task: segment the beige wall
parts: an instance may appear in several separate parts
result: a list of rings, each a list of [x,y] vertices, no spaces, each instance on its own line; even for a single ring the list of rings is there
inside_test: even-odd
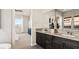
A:
[[[0,42],[7,42],[11,43],[11,9],[2,9],[1,12],[1,22],[0,35]]]
[[[74,9],[72,10],[71,10],[67,12],[64,13],[64,16],[70,16],[75,15],[73,16],[78,15],[79,15],[79,10],[77,9],[78,10]]]
[[[43,14],[42,10],[38,9],[34,10],[32,10],[31,18],[32,20],[32,38],[31,42],[32,44],[30,45],[35,45],[36,43],[36,28],[49,28],[49,22],[48,17],[44,12]]]

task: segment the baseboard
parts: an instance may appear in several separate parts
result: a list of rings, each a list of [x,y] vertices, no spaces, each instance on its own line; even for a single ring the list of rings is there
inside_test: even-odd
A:
[[[30,45],[33,46],[37,44],[35,43],[33,44]]]

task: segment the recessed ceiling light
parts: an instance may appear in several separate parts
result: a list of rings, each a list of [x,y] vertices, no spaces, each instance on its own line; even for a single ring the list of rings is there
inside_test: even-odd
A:
[[[16,12],[22,12],[24,11],[20,10],[15,9]]]

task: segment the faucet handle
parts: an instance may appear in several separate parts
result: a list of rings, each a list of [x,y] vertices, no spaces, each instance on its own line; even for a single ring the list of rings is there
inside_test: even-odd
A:
[[[68,30],[67,34],[71,33],[69,32]]]

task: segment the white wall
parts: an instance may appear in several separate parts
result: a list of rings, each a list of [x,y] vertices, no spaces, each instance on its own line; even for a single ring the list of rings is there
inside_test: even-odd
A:
[[[66,12],[64,12],[64,16],[72,16],[79,15],[79,9],[74,9]]]
[[[31,40],[32,44],[30,45],[35,45],[36,43],[36,28],[49,28],[49,23],[48,16],[41,11],[43,10],[37,9],[33,10],[32,10],[31,16],[32,20],[32,42]]]
[[[49,21],[46,15],[46,14],[43,13],[42,10],[38,9],[39,10],[35,9],[37,10],[32,10],[32,27],[35,28],[46,28],[44,27],[48,28],[49,25],[48,22]]]
[[[11,43],[11,10],[9,9],[2,9],[1,12],[1,23],[0,36],[0,42],[7,42]]]

